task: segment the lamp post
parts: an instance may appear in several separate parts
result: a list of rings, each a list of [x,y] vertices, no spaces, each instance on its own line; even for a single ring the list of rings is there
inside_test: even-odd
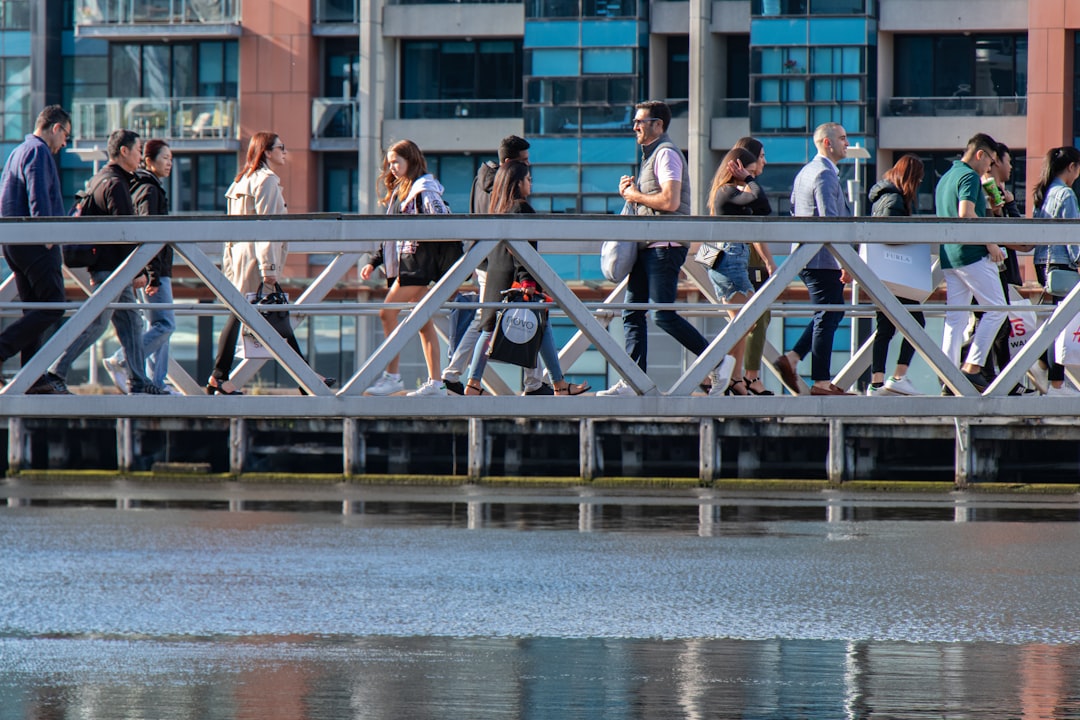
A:
[[[848,181],[848,189],[849,201],[852,206],[854,216],[860,216],[863,214],[863,204],[864,200],[862,179],[861,175],[862,167],[860,163],[861,160],[869,160],[871,156],[868,150],[857,144],[848,147],[847,152],[847,157],[854,160],[855,168],[854,179]]]

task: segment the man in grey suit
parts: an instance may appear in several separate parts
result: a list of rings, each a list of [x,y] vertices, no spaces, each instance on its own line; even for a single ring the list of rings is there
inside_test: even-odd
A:
[[[799,217],[825,216],[832,217],[848,217],[852,214],[839,180],[837,163],[847,156],[848,141],[845,129],[837,123],[824,123],[816,128],[813,139],[819,153],[796,175],[791,196],[792,215]],[[843,317],[843,312],[817,311],[793,348],[778,359],[777,366],[786,385],[795,393],[798,387],[797,364],[809,351],[812,355],[811,375],[812,379],[811,395],[850,395],[831,382],[831,359],[835,331]],[[846,272],[828,250],[822,248],[799,273],[814,304],[839,305],[844,303],[844,285],[849,279]]]

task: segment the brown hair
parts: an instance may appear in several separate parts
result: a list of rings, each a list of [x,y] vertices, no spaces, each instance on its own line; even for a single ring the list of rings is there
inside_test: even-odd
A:
[[[488,212],[492,214],[503,214],[508,212],[515,201],[523,199],[520,190],[521,182],[530,175],[530,166],[522,161],[511,160],[501,164],[496,174],[493,183]]]
[[[245,164],[235,178],[235,182],[252,174],[267,164],[266,157],[271,147],[280,139],[277,134],[267,131],[259,131],[254,134],[249,143]]]
[[[884,173],[883,179],[895,185],[901,191],[908,214],[912,214],[916,205],[918,190],[924,176],[924,166],[921,160],[915,155],[909,153],[902,156],[893,167]]]
[[[735,179],[729,168],[729,163],[738,161],[745,167],[757,161],[759,157],[746,148],[737,147],[728,151],[720,163],[714,175],[708,197],[708,205],[710,214],[714,214],[714,205],[717,195],[722,187],[734,183]]]
[[[412,183],[417,179],[428,172],[425,158],[421,150],[413,141],[406,139],[397,142],[390,146],[384,154],[379,182],[386,189],[379,201],[384,205],[388,205],[395,194],[400,201],[404,201],[408,196]],[[406,161],[406,177],[397,178],[390,172],[388,156],[391,151]]]

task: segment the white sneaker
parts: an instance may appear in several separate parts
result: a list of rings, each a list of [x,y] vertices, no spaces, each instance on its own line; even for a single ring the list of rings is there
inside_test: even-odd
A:
[[[898,378],[890,377],[885,381],[884,388],[890,392],[902,395],[919,395],[921,394],[906,376]]]
[[[886,396],[891,394],[888,389],[884,386],[876,388],[872,385],[868,385],[866,389],[866,395],[871,397],[880,396]]]
[[[448,392],[442,380],[429,379],[416,390],[406,394],[410,397],[429,396],[445,397],[448,396]]]
[[[615,385],[607,389],[596,392],[596,396],[608,397],[625,396],[636,396],[637,394],[625,381],[620,379]]]
[[[404,386],[399,376],[395,378],[388,373],[384,371],[378,380],[366,390],[364,394],[375,396],[387,396],[404,391]]]
[[[1037,361],[1028,372],[1040,392],[1044,392],[1050,388],[1048,376],[1048,369],[1044,367]]]
[[[730,384],[732,375],[735,368],[735,357],[726,354],[720,365],[710,373],[712,385],[708,395],[710,397],[724,396]]]
[[[1080,396],[1080,392],[1067,383],[1065,383],[1059,389],[1052,386],[1048,387],[1046,395],[1049,396],[1072,397]]]
[[[130,376],[126,365],[120,361],[109,356],[103,358],[102,363],[109,374],[112,380],[121,393],[125,394],[129,394],[129,386]]]

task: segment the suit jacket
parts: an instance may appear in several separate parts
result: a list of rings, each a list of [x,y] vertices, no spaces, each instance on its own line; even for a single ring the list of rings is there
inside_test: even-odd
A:
[[[840,183],[836,167],[823,156],[819,154],[803,167],[795,178],[791,195],[791,214],[797,217],[850,217],[852,213]],[[823,247],[806,266],[807,269],[841,269],[839,262]]]

